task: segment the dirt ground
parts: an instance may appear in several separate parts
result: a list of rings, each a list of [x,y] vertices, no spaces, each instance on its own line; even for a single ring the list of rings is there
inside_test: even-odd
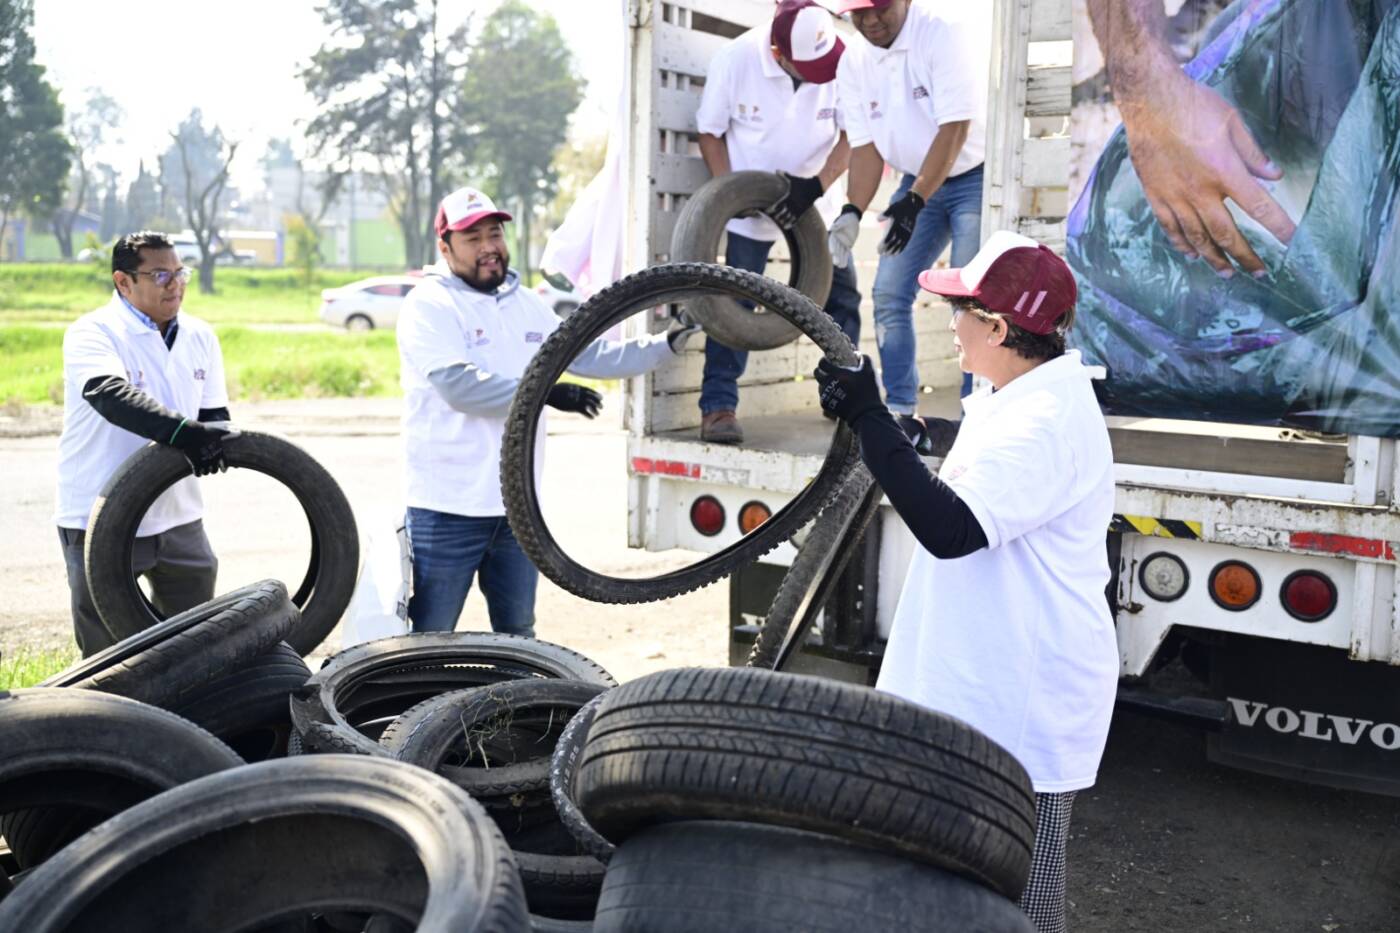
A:
[[[1256,931],[1275,933],[1392,933],[1400,930],[1400,800],[1313,787],[1224,769],[1205,762],[1201,736],[1188,728],[1124,713],[1116,718],[1098,785],[1077,798],[1069,848],[1070,927],[1078,933]],[[0,424],[0,651],[56,645],[70,640],[66,582],[52,516],[55,452],[54,420],[5,412]],[[571,417],[551,418],[545,488],[545,516],[566,550],[609,574],[652,574],[688,563],[692,554],[653,555],[626,548],[625,444],[617,399],[612,397],[598,423]],[[659,605],[609,606],[584,602],[542,580],[537,612],[539,636],[592,656],[622,680],[669,667],[726,663],[727,590],[721,584]],[[325,400],[236,406],[240,424],[285,434],[302,444],[337,477],[354,507],[362,530],[384,533],[398,508],[399,462],[396,401]],[[205,483],[209,533],[221,560],[221,589],[271,575],[295,583],[304,569],[309,544],[293,499],[268,479],[237,472]],[[460,627],[487,629],[484,605],[474,592]],[[339,646],[335,632],[321,655]]]

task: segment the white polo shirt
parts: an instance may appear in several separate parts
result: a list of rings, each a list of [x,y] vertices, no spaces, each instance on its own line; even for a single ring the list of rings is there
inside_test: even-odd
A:
[[[904,26],[889,49],[877,48],[858,34],[849,40],[837,71],[842,117],[852,148],[872,143],[888,165],[905,174],[918,174],[941,124],[971,120],[967,138],[949,174],[952,178],[983,164],[991,40],[990,3],[976,0],[958,6],[946,1],[931,8],[922,2],[911,3]]]
[[[1012,752],[1028,770],[1037,792],[1059,793],[1093,785],[1108,733],[1119,667],[1114,625],[1104,594],[1110,575],[1104,545],[1114,506],[1112,456],[1107,430],[1091,386],[1091,369],[1072,351],[1015,379],[996,393],[986,388],[964,399],[965,415],[957,438],[939,473],[969,507],[987,536],[989,547],[958,559],[940,560],[917,548],[898,604],[877,688],[966,721]]]
[[[82,396],[84,385],[94,377],[116,375],[188,419],[196,419],[200,410],[228,406],[220,344],[210,325],[183,311],[178,316],[178,335],[169,350],[158,328],[130,308],[115,293],[108,304],[80,318],[68,327],[63,340],[64,383],[64,417],[59,449],[56,525],[71,529],[86,529],[94,500],[118,467],[149,441],[107,422]],[[202,517],[202,499],[194,476],[180,480],[155,501],[137,529],[138,537],[151,536]]]
[[[718,52],[710,63],[696,123],[699,132],[724,138],[732,170],[785,171],[799,177],[816,176],[838,142],[841,127],[835,80],[821,85],[803,81],[794,91],[792,78],[783,70],[771,52],[770,26],[766,24],[742,34]],[[726,230],[769,243],[782,237],[781,231],[770,219],[760,216],[729,221]],[[834,184],[815,205],[827,226],[835,219],[844,196],[844,185]],[[834,41],[837,33],[833,22],[831,35]]]

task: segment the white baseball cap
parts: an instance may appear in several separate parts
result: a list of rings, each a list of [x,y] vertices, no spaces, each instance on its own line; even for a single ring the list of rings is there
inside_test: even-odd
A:
[[[482,220],[493,217],[505,221],[512,221],[512,216],[508,213],[498,210],[491,199],[481,191],[467,186],[456,190],[444,197],[438,209],[435,220],[435,234],[440,238],[448,232],[465,230]]]
[[[844,50],[844,44],[837,35],[834,20],[828,11],[810,0],[781,0],[777,7],[771,28],[771,42],[790,63],[804,81],[820,84],[831,82],[835,77],[838,63]]]

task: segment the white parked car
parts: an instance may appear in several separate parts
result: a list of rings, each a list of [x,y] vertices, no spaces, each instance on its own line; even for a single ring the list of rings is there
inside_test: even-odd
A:
[[[372,276],[343,286],[323,290],[320,316],[323,321],[333,326],[342,326],[351,331],[362,331],[395,326],[402,299],[422,280],[420,275],[403,275]]]
[[[555,312],[561,319],[566,318],[576,310],[582,302],[581,296],[572,290],[565,290],[555,287],[548,279],[542,279],[534,290]]]

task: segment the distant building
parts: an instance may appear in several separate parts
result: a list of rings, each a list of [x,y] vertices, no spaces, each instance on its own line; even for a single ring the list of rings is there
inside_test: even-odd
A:
[[[390,212],[388,200],[372,174],[357,172],[346,178],[338,195],[329,207],[322,222],[322,253],[325,264],[337,266],[402,268],[404,261],[404,247],[402,235]],[[269,166],[265,173],[267,188],[257,196],[245,201],[250,228],[278,231],[285,242],[287,218],[299,214],[298,201],[313,215],[321,205],[320,187],[326,174],[315,171],[303,172],[294,164]]]

